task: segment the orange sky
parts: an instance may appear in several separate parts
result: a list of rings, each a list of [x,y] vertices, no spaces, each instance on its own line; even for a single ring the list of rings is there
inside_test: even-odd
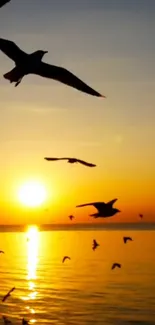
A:
[[[0,194],[1,224],[38,222],[39,223],[63,223],[68,222],[68,215],[73,214],[77,217],[75,222],[91,222],[89,215],[96,210],[92,207],[77,209],[75,205],[89,202],[100,201],[108,201],[114,198],[118,198],[116,205],[122,212],[112,220],[108,218],[108,222],[136,222],[138,214],[142,212],[146,217],[146,221],[154,221],[155,209],[155,130],[154,126],[155,116],[155,99],[154,95],[155,83],[155,58],[154,33],[155,23],[153,13],[155,9],[135,1],[118,1],[117,5],[112,1],[90,1],[90,7],[85,0],[81,4],[75,5],[76,1],[70,6],[66,0],[66,6],[61,6],[59,0],[54,5],[47,1],[45,7],[29,2],[12,2],[1,9],[0,25],[1,37],[13,40],[25,51],[30,52],[39,49],[49,50],[43,61],[53,64],[61,65],[69,69],[95,89],[107,96],[104,100],[89,96],[56,82],[28,75],[16,89],[3,78],[3,74],[13,68],[13,62],[0,52],[0,140],[1,144],[0,159],[0,175],[1,183]],[[18,191],[19,187],[29,180],[36,180],[41,182],[47,190],[47,201],[40,208],[34,209],[26,208],[19,202]],[[70,165],[63,161],[50,163],[43,160],[44,156],[67,156],[76,157],[97,164],[96,168],[89,168],[79,165]],[[30,18],[28,12],[33,13]],[[48,213],[43,210],[49,208]]]

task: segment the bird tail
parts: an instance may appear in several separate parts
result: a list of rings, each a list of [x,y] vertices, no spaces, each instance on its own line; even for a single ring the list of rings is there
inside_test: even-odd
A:
[[[12,83],[14,82],[17,84],[15,85],[19,84],[19,81],[20,83],[22,77],[20,73],[16,67],[15,68],[3,75],[5,79],[9,80],[11,84]]]

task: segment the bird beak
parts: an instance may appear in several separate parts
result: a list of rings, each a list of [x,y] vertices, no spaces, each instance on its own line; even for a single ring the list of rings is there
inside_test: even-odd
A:
[[[44,51],[44,54],[47,54],[48,52],[49,51]]]

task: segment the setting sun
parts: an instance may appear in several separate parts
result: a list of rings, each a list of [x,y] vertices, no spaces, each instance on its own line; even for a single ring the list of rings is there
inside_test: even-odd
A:
[[[45,186],[40,183],[36,181],[31,181],[22,185],[19,190],[18,196],[21,203],[27,206],[31,207],[35,207],[41,205],[46,199],[47,194],[46,193]]]

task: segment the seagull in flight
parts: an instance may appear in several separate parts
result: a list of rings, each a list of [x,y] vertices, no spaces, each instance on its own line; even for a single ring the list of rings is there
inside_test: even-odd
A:
[[[125,244],[129,241],[133,241],[131,237],[123,237],[123,240]]]
[[[48,51],[39,50],[32,53],[28,54],[22,50],[12,41],[0,38],[0,50],[3,52],[11,59],[15,62],[15,66],[12,70],[5,74],[4,73],[4,78],[9,80],[12,84],[14,82],[17,87],[22,80],[23,77],[29,74],[33,74],[38,75],[42,77],[53,79],[63,83],[78,90],[93,96],[101,97],[106,98],[98,92],[93,89],[84,82],[77,77],[72,73],[66,69],[58,66],[52,65],[42,62],[43,57]]]
[[[68,256],[64,256],[62,262],[63,264],[67,258],[68,259],[70,260],[71,258]]]
[[[84,165],[88,167],[94,167],[97,165],[90,163],[86,162],[86,161],[75,158],[71,158],[67,157],[57,158],[45,157],[44,159],[48,161],[53,161],[64,160],[68,160],[68,163],[72,163],[71,164],[75,163],[79,163]]]
[[[112,270],[116,268],[117,266],[117,268],[121,268],[121,264],[119,263],[113,263],[112,267],[111,268]]]
[[[7,3],[11,1],[12,0],[0,0],[0,9],[2,7]]]
[[[69,218],[71,221],[75,218],[73,215],[70,215]]]
[[[100,246],[94,238],[93,243],[92,249],[95,250],[96,250],[97,247]]]
[[[142,220],[143,217],[143,214],[139,214],[139,216]]]
[[[4,254],[4,251],[2,250],[0,250],[0,254]]]
[[[116,199],[112,199],[114,200],[107,202],[109,203],[99,202],[89,203],[75,206],[78,207],[82,207],[92,205],[99,211],[97,213],[89,215],[95,218],[104,217],[102,218],[110,217],[114,216],[116,213],[121,212],[121,211],[116,208],[113,208],[113,204],[118,200]]]
[[[3,297],[2,302],[3,302],[11,295],[11,291],[12,293],[15,289],[15,287],[12,287],[14,288],[10,289],[8,293]]]

